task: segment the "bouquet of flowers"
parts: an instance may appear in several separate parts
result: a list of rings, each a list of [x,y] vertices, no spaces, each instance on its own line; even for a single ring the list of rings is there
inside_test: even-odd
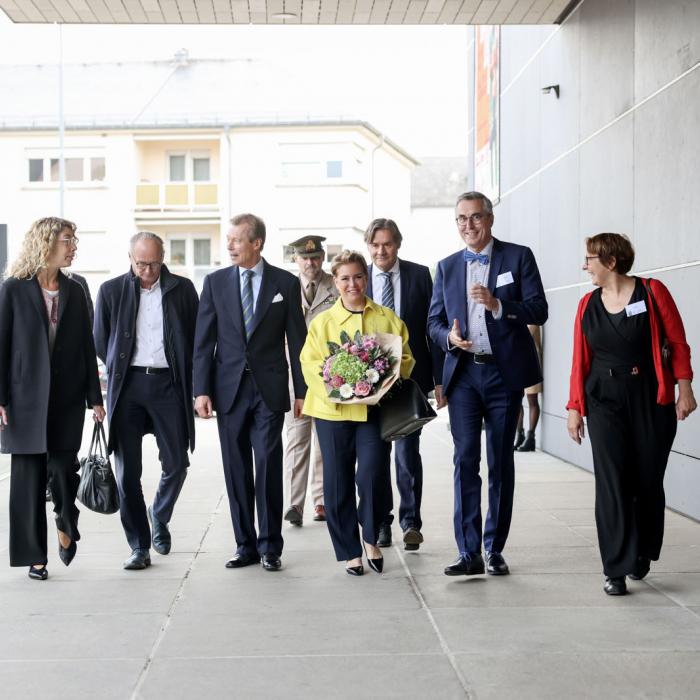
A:
[[[357,403],[375,405],[398,378],[402,343],[401,336],[385,333],[379,333],[372,335],[361,335],[358,330],[352,338],[343,330],[340,335],[340,343],[328,342],[330,354],[324,361],[320,375],[323,379],[330,401],[338,403]]]

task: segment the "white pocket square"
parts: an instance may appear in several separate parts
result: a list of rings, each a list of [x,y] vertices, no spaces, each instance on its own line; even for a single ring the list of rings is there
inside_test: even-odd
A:
[[[271,304],[272,303],[276,303],[284,300],[284,298],[281,293],[277,293],[272,300]]]

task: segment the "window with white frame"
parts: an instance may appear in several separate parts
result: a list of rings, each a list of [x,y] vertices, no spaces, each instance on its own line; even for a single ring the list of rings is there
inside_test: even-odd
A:
[[[169,182],[187,182],[191,181],[200,182],[211,182],[211,157],[209,151],[182,151],[180,152],[171,152],[167,154],[167,169]]]
[[[83,182],[89,183],[104,182],[106,175],[106,165],[104,156],[77,156],[71,155],[64,158],[64,177],[66,182],[70,183]],[[27,170],[29,183],[56,183],[60,181],[60,161],[59,157],[44,156],[31,154],[27,159],[28,166]]]

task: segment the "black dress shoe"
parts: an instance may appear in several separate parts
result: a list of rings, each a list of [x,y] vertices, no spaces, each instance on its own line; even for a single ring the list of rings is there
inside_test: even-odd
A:
[[[29,569],[28,574],[29,578],[36,580],[46,580],[48,577],[48,573],[47,569],[45,565],[41,567],[36,567],[32,565]]]
[[[384,560],[383,556],[375,559],[370,558],[367,552],[366,546],[363,541],[363,549],[367,558],[369,566],[373,570],[378,573],[382,573],[383,569]]]
[[[236,553],[233,558],[226,562],[226,568],[232,569],[241,568],[260,563],[260,557],[257,555],[249,555],[241,553]]]
[[[650,559],[645,557],[638,557],[633,571],[628,574],[629,578],[633,580],[641,580],[649,573],[650,567]]]
[[[407,551],[415,551],[419,549],[421,543],[423,543],[424,539],[420,531],[414,527],[410,527],[405,530],[403,535],[404,549]]]
[[[516,439],[514,445],[514,450],[518,450],[518,449],[525,441],[525,435],[524,430],[520,429],[522,430],[517,431],[516,435]]]
[[[153,511],[153,506],[149,506],[147,512],[152,531],[152,544],[156,552],[162,555],[166,555],[170,553],[172,539],[167,524],[158,520]]]
[[[284,516],[284,520],[295,526],[301,526],[303,523],[303,516],[301,510],[295,506],[291,506],[287,511]]]
[[[280,556],[276,554],[271,553],[267,553],[262,555],[261,561],[262,567],[267,571],[279,571],[282,565]]]
[[[627,592],[625,577],[606,577],[604,585],[604,590],[607,595],[616,596],[625,595]]]
[[[65,566],[69,566],[75,556],[77,549],[77,543],[75,540],[71,540],[71,544],[66,548],[62,546],[59,539],[59,556],[61,560]]]
[[[392,539],[391,526],[387,524],[380,525],[377,540],[377,547],[390,547],[392,543]]]
[[[364,569],[362,564],[357,566],[346,566],[346,573],[352,576],[362,576],[364,573]]]
[[[525,440],[516,450],[520,452],[524,452],[535,451],[536,448],[535,433],[531,431],[528,431],[527,436]]]
[[[151,565],[150,553],[148,549],[134,549],[132,552],[130,557],[124,562],[123,567],[126,570],[141,570],[145,569]]]
[[[461,556],[456,559],[451,565],[447,566],[444,570],[445,575],[451,576],[466,575],[466,576],[484,574],[485,570],[484,561],[481,554],[479,553],[469,557]]]
[[[486,552],[487,573],[490,575],[509,575],[509,568],[501,553],[494,552]]]

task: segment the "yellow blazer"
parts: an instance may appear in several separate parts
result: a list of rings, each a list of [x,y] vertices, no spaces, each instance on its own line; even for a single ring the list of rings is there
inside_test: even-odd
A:
[[[403,321],[391,310],[375,303],[366,297],[365,308],[362,314],[350,312],[343,307],[340,297],[333,306],[313,319],[309,327],[307,337],[300,356],[303,374],[308,388],[304,403],[303,414],[332,421],[352,421],[363,422],[367,420],[367,406],[363,404],[348,404],[334,403],[328,400],[326,388],[320,373],[324,361],[329,354],[327,341],[340,343],[340,334],[344,329],[351,338],[359,330],[361,334],[366,335],[381,332],[394,334],[402,337],[402,354],[400,366],[400,375],[404,378],[409,378],[415,362],[408,344],[408,331]]]

